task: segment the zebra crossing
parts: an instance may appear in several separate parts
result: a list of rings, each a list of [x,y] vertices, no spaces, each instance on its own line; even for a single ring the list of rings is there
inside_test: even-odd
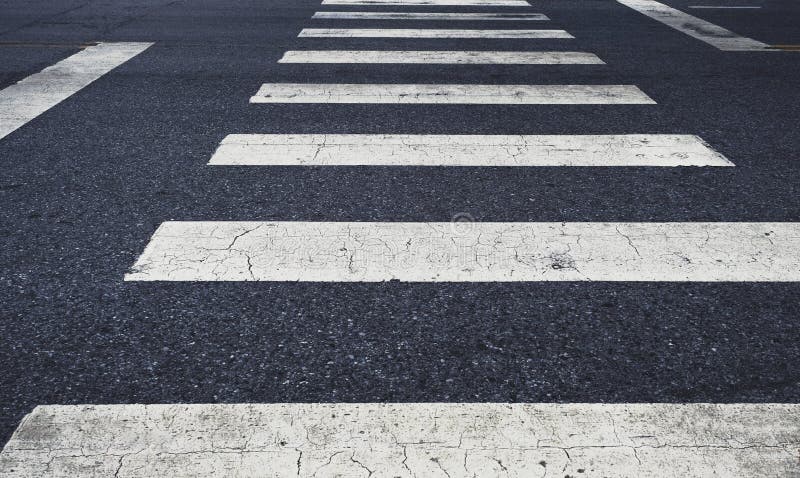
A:
[[[26,417],[0,455],[0,474],[19,477],[50,476],[347,476],[386,477],[603,476],[616,477],[793,476],[800,447],[800,406],[789,404],[612,404],[385,403],[381,404],[285,404],[40,406]],[[123,280],[127,282],[323,282],[327,283],[442,282],[800,282],[800,223],[758,222],[403,222],[251,221],[169,221],[161,223]],[[331,134],[321,122],[314,133],[227,133],[205,167],[474,167],[732,168],[735,164],[696,134],[620,131],[615,134],[433,134],[369,133]],[[657,101],[635,84],[421,84],[265,83],[248,99],[251,109],[263,104],[309,104],[460,105],[478,109],[486,105],[523,107],[579,105],[613,109],[626,104],[658,109]],[[278,64],[531,65],[537,67],[595,68],[606,63],[593,52],[572,51],[318,50],[286,50]],[[301,43],[310,38],[352,38],[574,40],[566,30],[306,28],[297,35]],[[324,12],[316,12],[311,19],[340,20],[537,21],[550,21],[543,13],[377,12]],[[530,7],[524,0],[322,0],[324,6]]]

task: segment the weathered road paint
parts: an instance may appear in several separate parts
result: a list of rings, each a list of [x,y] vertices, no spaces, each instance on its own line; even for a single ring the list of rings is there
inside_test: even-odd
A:
[[[732,163],[696,136],[690,135],[387,135],[280,135],[243,134],[226,136],[208,164],[213,165],[280,166],[559,166],[634,166],[657,167],[695,166],[730,167]]]
[[[551,64],[555,65],[576,64],[605,64],[595,55],[590,53],[562,51],[539,51],[535,52],[515,51],[407,51],[319,50],[303,50],[299,51],[287,51],[278,63],[362,63],[385,64],[521,64],[542,65]]]
[[[766,49],[768,45],[758,41],[738,35],[724,28],[693,16],[653,0],[617,0],[618,2],[631,8],[674,29],[724,51],[771,51]]]
[[[395,280],[409,282],[531,282],[542,281],[763,282],[800,281],[800,223],[533,223],[269,222],[209,222],[163,222],[125,279],[129,281],[245,281],[378,282]]]
[[[298,37],[311,38],[420,38],[429,39],[433,38],[440,39],[448,38],[467,39],[574,39],[572,35],[563,30],[552,29],[536,30],[513,30],[509,29],[493,30],[459,29],[366,29],[306,28],[301,31]]]
[[[425,20],[470,21],[546,21],[550,19],[546,16],[539,13],[460,13],[438,12],[317,12],[311,17],[314,19],[351,19],[362,20],[366,19],[377,20]]]
[[[365,5],[388,6],[496,6],[519,7],[529,7],[530,5],[527,1],[523,0],[323,0],[321,5]]]
[[[177,478],[270,476],[274,477],[479,477],[483,478],[555,476],[629,478],[683,478],[730,477],[765,478],[797,476],[800,441],[800,406],[793,404],[419,404],[298,404],[39,406],[25,418],[0,456],[0,475],[12,478],[71,478],[78,477]]]
[[[257,94],[250,99],[250,103],[373,103],[396,104],[607,104],[630,104],[651,105],[656,103],[634,85],[484,85],[464,84],[460,85],[420,84],[330,84],[308,83],[270,83],[263,85]]]
[[[153,43],[101,43],[89,47],[67,58],[0,91],[0,139],[15,131],[27,123],[76,93],[112,70],[150,47]]]

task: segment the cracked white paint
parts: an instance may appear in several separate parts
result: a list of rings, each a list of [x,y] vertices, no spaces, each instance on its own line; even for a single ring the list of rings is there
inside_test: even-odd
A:
[[[395,104],[656,104],[653,100],[634,85],[535,85],[417,84],[331,84],[309,83],[268,83],[263,85],[257,94],[250,99],[250,103],[372,103]]]
[[[312,19],[351,19],[362,20],[366,19],[377,20],[437,20],[460,21],[546,21],[550,19],[546,16],[539,13],[460,13],[438,12],[337,12],[317,12],[313,15]]]
[[[538,30],[509,30],[445,29],[384,29],[306,28],[299,33],[298,37],[313,38],[446,38],[469,39],[574,39],[572,35],[563,30],[552,29]]]
[[[698,18],[654,0],[616,0],[620,3],[687,35],[704,42],[722,51],[770,51],[767,44],[739,35],[717,25]]]
[[[525,0],[323,0],[321,5],[366,5],[389,6],[496,6],[527,7],[531,5]]]
[[[583,52],[551,51],[527,52],[523,51],[385,51],[343,50],[304,50],[300,51],[287,51],[278,63],[349,63],[400,64],[404,63],[413,64],[531,64],[535,65],[550,64],[590,64],[601,65],[605,63],[595,55]]]
[[[129,281],[294,281],[317,282],[375,282],[396,280],[410,282],[628,281],[696,281],[713,282],[800,281],[800,223],[529,223],[271,222],[163,222],[125,279]]]
[[[85,49],[67,58],[0,91],[0,139],[11,133],[79,91],[120,65],[147,49],[153,43],[101,43]]]
[[[23,420],[0,456],[0,475],[11,478],[60,477],[174,478],[191,477],[364,477],[383,478],[550,477],[703,478],[712,476],[749,478],[798,476],[800,446],[800,405],[780,404],[296,404],[39,406]]]
[[[657,167],[702,166],[731,167],[732,163],[696,136],[690,135],[508,135],[340,135],[336,134],[322,135],[243,134],[226,136],[208,163],[213,165],[282,166],[646,166]]]

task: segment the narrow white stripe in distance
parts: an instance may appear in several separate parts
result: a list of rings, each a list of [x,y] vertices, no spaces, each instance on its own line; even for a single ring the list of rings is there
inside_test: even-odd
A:
[[[573,39],[575,38],[564,30],[551,29],[541,30],[485,30],[463,29],[338,29],[308,28],[302,30],[297,37],[306,38],[449,38],[472,39]]]
[[[651,105],[656,103],[634,85],[471,85],[401,84],[316,84],[271,83],[263,85],[257,94],[250,99],[250,103],[329,103],[418,104],[644,104]]]
[[[530,5],[527,1],[523,0],[323,0],[321,5],[366,5],[389,6],[498,6],[521,7],[529,7]]]
[[[704,42],[722,51],[770,51],[767,44],[736,34],[724,28],[693,16],[653,0],[617,0],[618,2],[631,8],[674,29]]]
[[[466,21],[546,21],[550,19],[546,16],[539,13],[458,13],[406,12],[316,12],[312,18],[315,19],[362,19],[385,20],[443,20]]]
[[[629,166],[662,167],[694,166],[730,167],[734,164],[694,135],[548,135],[544,136],[460,135],[278,135],[230,135],[223,140],[208,164],[214,165],[261,166],[512,166],[520,167],[529,166]]]
[[[357,63],[380,64],[523,64],[540,65],[551,64],[555,65],[576,64],[585,65],[589,64],[600,65],[605,64],[595,54],[580,52],[544,51],[529,52],[525,51],[407,51],[309,50],[286,52],[278,63]]]
[[[335,282],[521,282],[561,281],[658,282],[800,282],[800,223],[718,223],[696,222],[674,223],[519,223],[465,222],[441,223],[364,222],[207,222],[165,222],[160,226],[125,279],[129,281],[212,281]]]
[[[150,47],[153,43],[101,43],[85,49],[67,58],[0,91],[0,139],[16,130],[79,91],[107,73]]]
[[[0,456],[0,472],[3,476],[67,478],[95,476],[195,478],[225,476],[318,477],[479,477],[483,478],[551,476],[628,478],[680,477],[684,478],[731,477],[764,478],[796,476],[800,429],[800,406],[795,404],[581,404],[411,403],[407,404],[277,404],[40,406],[24,418]]]
[[[759,6],[690,6],[687,8],[698,9],[759,9],[763,7]]]

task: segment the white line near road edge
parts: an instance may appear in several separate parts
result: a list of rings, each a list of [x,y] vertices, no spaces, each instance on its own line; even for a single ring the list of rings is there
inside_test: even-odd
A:
[[[528,52],[524,51],[406,51],[318,50],[305,50],[301,51],[287,51],[278,63],[357,63],[380,64],[525,64],[540,65],[591,64],[600,65],[605,64],[595,54],[581,52],[543,51]]]
[[[224,139],[209,162],[210,165],[267,166],[546,166],[644,166],[657,167],[700,166],[731,167],[732,163],[694,135],[548,135],[544,136],[464,135],[280,135],[243,134],[229,136]]]
[[[522,223],[282,222],[209,222],[166,222],[161,225],[125,279],[129,281],[230,281],[379,282],[396,280],[406,282],[527,282],[550,281],[709,282],[800,282],[800,223]]]
[[[250,99],[250,103],[331,103],[434,104],[655,104],[655,102],[634,85],[470,85],[404,84],[316,84],[271,83],[263,85],[257,94]]]
[[[101,43],[85,49],[67,58],[0,91],[0,139],[11,133],[79,91],[107,73],[150,47],[153,43]]]
[[[442,39],[447,38],[470,39],[574,39],[572,35],[563,30],[552,29],[538,30],[486,30],[464,29],[338,29],[308,28],[302,30],[298,36],[302,38],[417,38],[426,39],[435,38]]]
[[[696,9],[759,9],[763,7],[759,6],[690,6],[687,8]]]
[[[169,477],[176,478],[269,476],[274,477],[479,477],[483,478],[551,476],[629,478],[680,477],[684,478],[729,477],[766,478],[796,476],[800,433],[800,404],[599,404],[391,403],[387,404],[321,404],[105,405],[41,406],[25,417],[0,456],[0,475],[19,478],[62,478],[112,476],[135,478]]]
[[[685,34],[702,41],[720,50],[727,51],[770,51],[767,44],[736,34],[722,27],[690,15],[654,0],[616,0],[620,3]]]
[[[387,6],[498,6],[521,7],[529,7],[530,5],[527,1],[523,0],[323,0],[321,5],[364,5]]]
[[[546,16],[538,13],[458,13],[404,12],[316,12],[312,18],[315,19],[354,19],[361,20],[365,19],[380,20],[438,20],[471,21],[546,21],[550,19]]]

